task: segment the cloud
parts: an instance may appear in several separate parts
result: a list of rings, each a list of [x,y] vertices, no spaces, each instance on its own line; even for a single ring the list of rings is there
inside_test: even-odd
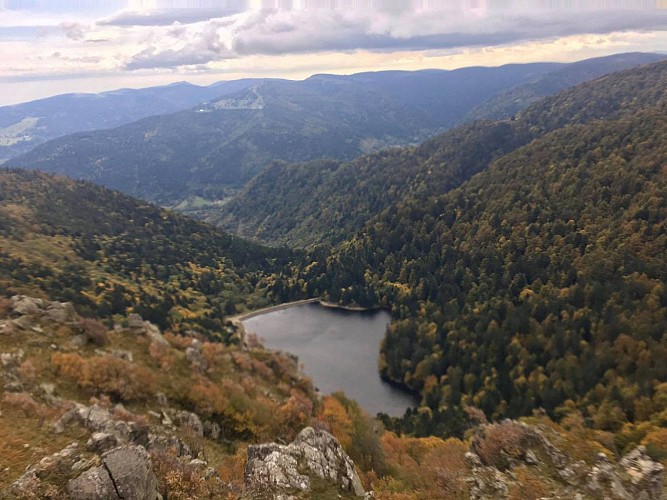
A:
[[[393,13],[385,12],[318,10],[259,12],[234,27],[233,49],[242,55],[257,54],[281,54],[344,50],[419,50],[452,48],[470,46],[496,45],[527,40],[590,33],[603,33],[627,30],[667,29],[667,11],[610,11],[590,12],[534,10],[517,13],[500,12],[482,17],[467,15],[463,12],[449,10]]]
[[[220,24],[212,22],[204,25],[199,30],[190,30],[184,27],[176,26],[169,29],[165,38],[158,38],[152,44],[133,56],[125,63],[124,68],[128,70],[166,68],[175,68],[181,66],[187,66],[204,65],[212,61],[218,61],[238,57],[228,47],[221,38],[219,30]]]
[[[72,40],[78,41],[84,39],[86,32],[86,28],[82,25],[76,22],[67,21],[60,23],[59,27],[60,27],[66,37]]]
[[[100,20],[98,24],[102,25],[123,27],[136,26],[169,26],[175,23],[184,24],[192,24],[216,18],[222,18],[243,12],[243,9],[233,8],[198,8],[196,9],[171,9],[144,11],[124,11],[106,19]]]
[[[260,55],[272,56],[343,51],[417,51],[505,45],[510,43],[586,34],[599,34],[622,31],[665,30],[667,26],[667,11],[649,10],[593,10],[531,9],[508,11],[483,12],[452,9],[426,9],[388,8],[386,3],[383,9],[296,9],[288,10],[274,9],[256,10],[186,25],[176,24],[163,28],[151,45],[142,49],[126,62],[125,69],[169,68],[213,63],[233,58]]]

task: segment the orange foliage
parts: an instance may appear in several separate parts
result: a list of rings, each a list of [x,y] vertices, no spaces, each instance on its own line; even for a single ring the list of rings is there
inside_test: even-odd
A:
[[[320,422],[324,423],[330,432],[338,439],[342,446],[346,449],[352,444],[353,423],[346,410],[339,400],[331,396],[325,396],[321,411],[317,418]]]
[[[73,353],[54,353],[51,357],[51,362],[56,368],[59,374],[71,379],[77,381],[86,369],[87,363],[80,355]]]
[[[97,393],[104,393],[121,400],[144,399],[150,396],[154,393],[156,382],[154,375],[150,370],[144,367],[134,365],[124,360],[111,356],[96,356],[86,360],[77,354],[65,353],[56,353],[52,355],[51,361],[60,374],[75,381],[81,388],[91,388]]]
[[[524,454],[527,447],[527,441],[528,437],[525,430],[518,424],[511,422],[490,425],[483,428],[483,434],[475,440],[474,447],[476,452],[485,464],[497,467],[498,469],[503,470],[509,466],[509,459],[520,459]]]
[[[222,414],[228,403],[227,399],[218,385],[214,384],[208,380],[201,378],[191,386],[187,398],[194,408],[194,411],[200,415],[209,417],[218,414]]]
[[[149,346],[149,356],[158,363],[162,370],[167,370],[171,368],[174,362],[174,357],[171,353],[169,348],[164,344],[159,342],[153,341]]]
[[[222,355],[224,348],[222,344],[218,343],[205,342],[202,346],[201,352],[206,364],[209,368],[209,370],[215,369],[215,367],[219,365]]]
[[[163,336],[169,343],[173,347],[179,350],[183,351],[191,345],[192,340],[191,338],[179,335],[176,335],[170,332],[166,332]]]

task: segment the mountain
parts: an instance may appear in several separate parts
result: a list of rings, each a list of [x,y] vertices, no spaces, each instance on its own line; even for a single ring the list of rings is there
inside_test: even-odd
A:
[[[466,116],[466,120],[490,119],[494,120],[508,118],[540,99],[588,80],[592,80],[610,73],[633,67],[642,64],[648,64],[661,61],[667,58],[664,54],[636,53],[626,53],[596,58],[569,64],[538,77],[533,81],[520,84],[514,87],[502,90],[485,102],[472,109]]]
[[[173,206],[187,200],[180,208],[188,208],[192,199],[199,204],[226,198],[230,188],[238,188],[262,170],[273,160],[293,162],[326,157],[350,159],[363,153],[391,145],[419,141],[462,117],[464,110],[448,104],[451,100],[467,102],[466,111],[474,104],[463,98],[473,81],[482,80],[476,85],[481,91],[472,98],[477,104],[502,89],[554,67],[546,63],[502,68],[475,68],[457,71],[393,72],[347,77],[318,75],[301,82],[281,81],[264,81],[238,92],[179,113],[148,118],[116,129],[76,134],[51,141],[8,163],[12,166],[39,169],[88,180],[146,199]],[[399,83],[405,92],[397,92]]]
[[[276,162],[247,184],[232,201],[222,207],[206,210],[204,215],[207,220],[243,236],[274,244],[278,243],[298,247],[340,242],[362,227],[373,216],[394,205],[406,197],[422,198],[450,190],[484,169],[495,159],[551,131],[556,130],[569,123],[587,123],[594,120],[611,118],[645,106],[654,106],[663,98],[660,85],[665,84],[665,62],[584,84],[536,103],[510,120],[476,122],[458,127],[427,141],[419,147],[386,151],[347,162],[322,161],[293,165]]]
[[[67,94],[11,106],[0,107],[0,163],[29,151],[40,144],[55,138],[78,132],[112,128],[154,115],[166,114],[190,108],[200,103],[252,85],[256,81],[248,79],[229,82],[222,82],[206,87],[197,86],[186,83],[178,83],[165,86],[134,90],[126,89],[96,94]]]
[[[301,270],[282,282],[291,292],[321,295],[334,302],[391,306],[393,319],[382,348],[381,370],[386,378],[421,392],[423,408],[397,425],[405,432],[447,434],[460,429],[464,406],[475,406],[494,419],[527,414],[540,407],[555,418],[577,412],[588,424],[603,431],[620,432],[625,425],[658,422],[665,407],[656,395],[667,380],[664,361],[667,326],[667,225],[665,158],[667,149],[667,61],[610,75],[541,101],[517,119],[518,129],[509,129],[505,143],[528,130],[541,133],[529,143],[518,137],[516,149],[498,157],[471,179],[450,191],[422,180],[399,202],[369,220],[355,236],[327,252],[315,251]],[[435,163],[431,174],[434,180],[449,177],[437,175]]]
[[[0,170],[0,295],[22,294],[43,295],[56,300],[73,302],[82,312],[103,316],[135,312],[164,328],[197,330],[209,334],[222,334],[225,340],[231,340],[232,332],[226,328],[226,318],[258,300],[262,305],[261,293],[255,294],[259,280],[264,274],[280,268],[291,258],[291,254],[250,244],[206,225],[98,186],[38,172],[11,170]]]

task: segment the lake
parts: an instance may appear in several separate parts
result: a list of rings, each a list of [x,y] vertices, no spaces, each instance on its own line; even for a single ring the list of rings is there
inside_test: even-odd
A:
[[[312,378],[314,384],[324,395],[341,390],[349,397],[355,400],[371,415],[382,412],[392,416],[402,416],[407,408],[416,406],[416,400],[412,395],[383,381],[379,376],[378,365],[380,345],[391,316],[385,311],[369,311],[359,312],[325,307],[315,303],[310,303],[270,312],[243,320],[245,331],[255,333],[266,347],[286,351],[296,355],[303,366],[304,373]]]

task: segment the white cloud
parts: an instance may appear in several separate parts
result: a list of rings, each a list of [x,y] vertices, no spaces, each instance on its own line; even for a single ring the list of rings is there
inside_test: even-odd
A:
[[[209,80],[250,75],[295,77],[323,71],[342,73],[374,69],[440,67],[546,60],[571,60],[628,50],[653,51],[667,47],[667,10],[579,10],[525,8],[495,10],[452,8],[456,2],[442,2],[451,8],[417,8],[417,4],[435,4],[434,0],[395,0],[380,2],[353,0],[336,0],[345,8],[243,9],[247,0],[197,0],[196,4],[185,0],[176,1],[177,9],[166,9],[163,0],[132,0],[131,4],[116,1],[116,6],[132,7],[101,14],[90,7],[73,13],[64,7],[75,4],[75,0],[59,0],[60,9],[41,10],[1,10],[0,18],[0,82],[59,79],[72,85],[71,75],[79,74],[96,90],[102,80],[143,82],[152,77],[157,85],[172,78]],[[306,7],[320,0],[294,0],[292,4]],[[15,96],[0,96],[6,102]],[[382,8],[367,8],[371,3]],[[362,4],[364,8],[346,8]]]

